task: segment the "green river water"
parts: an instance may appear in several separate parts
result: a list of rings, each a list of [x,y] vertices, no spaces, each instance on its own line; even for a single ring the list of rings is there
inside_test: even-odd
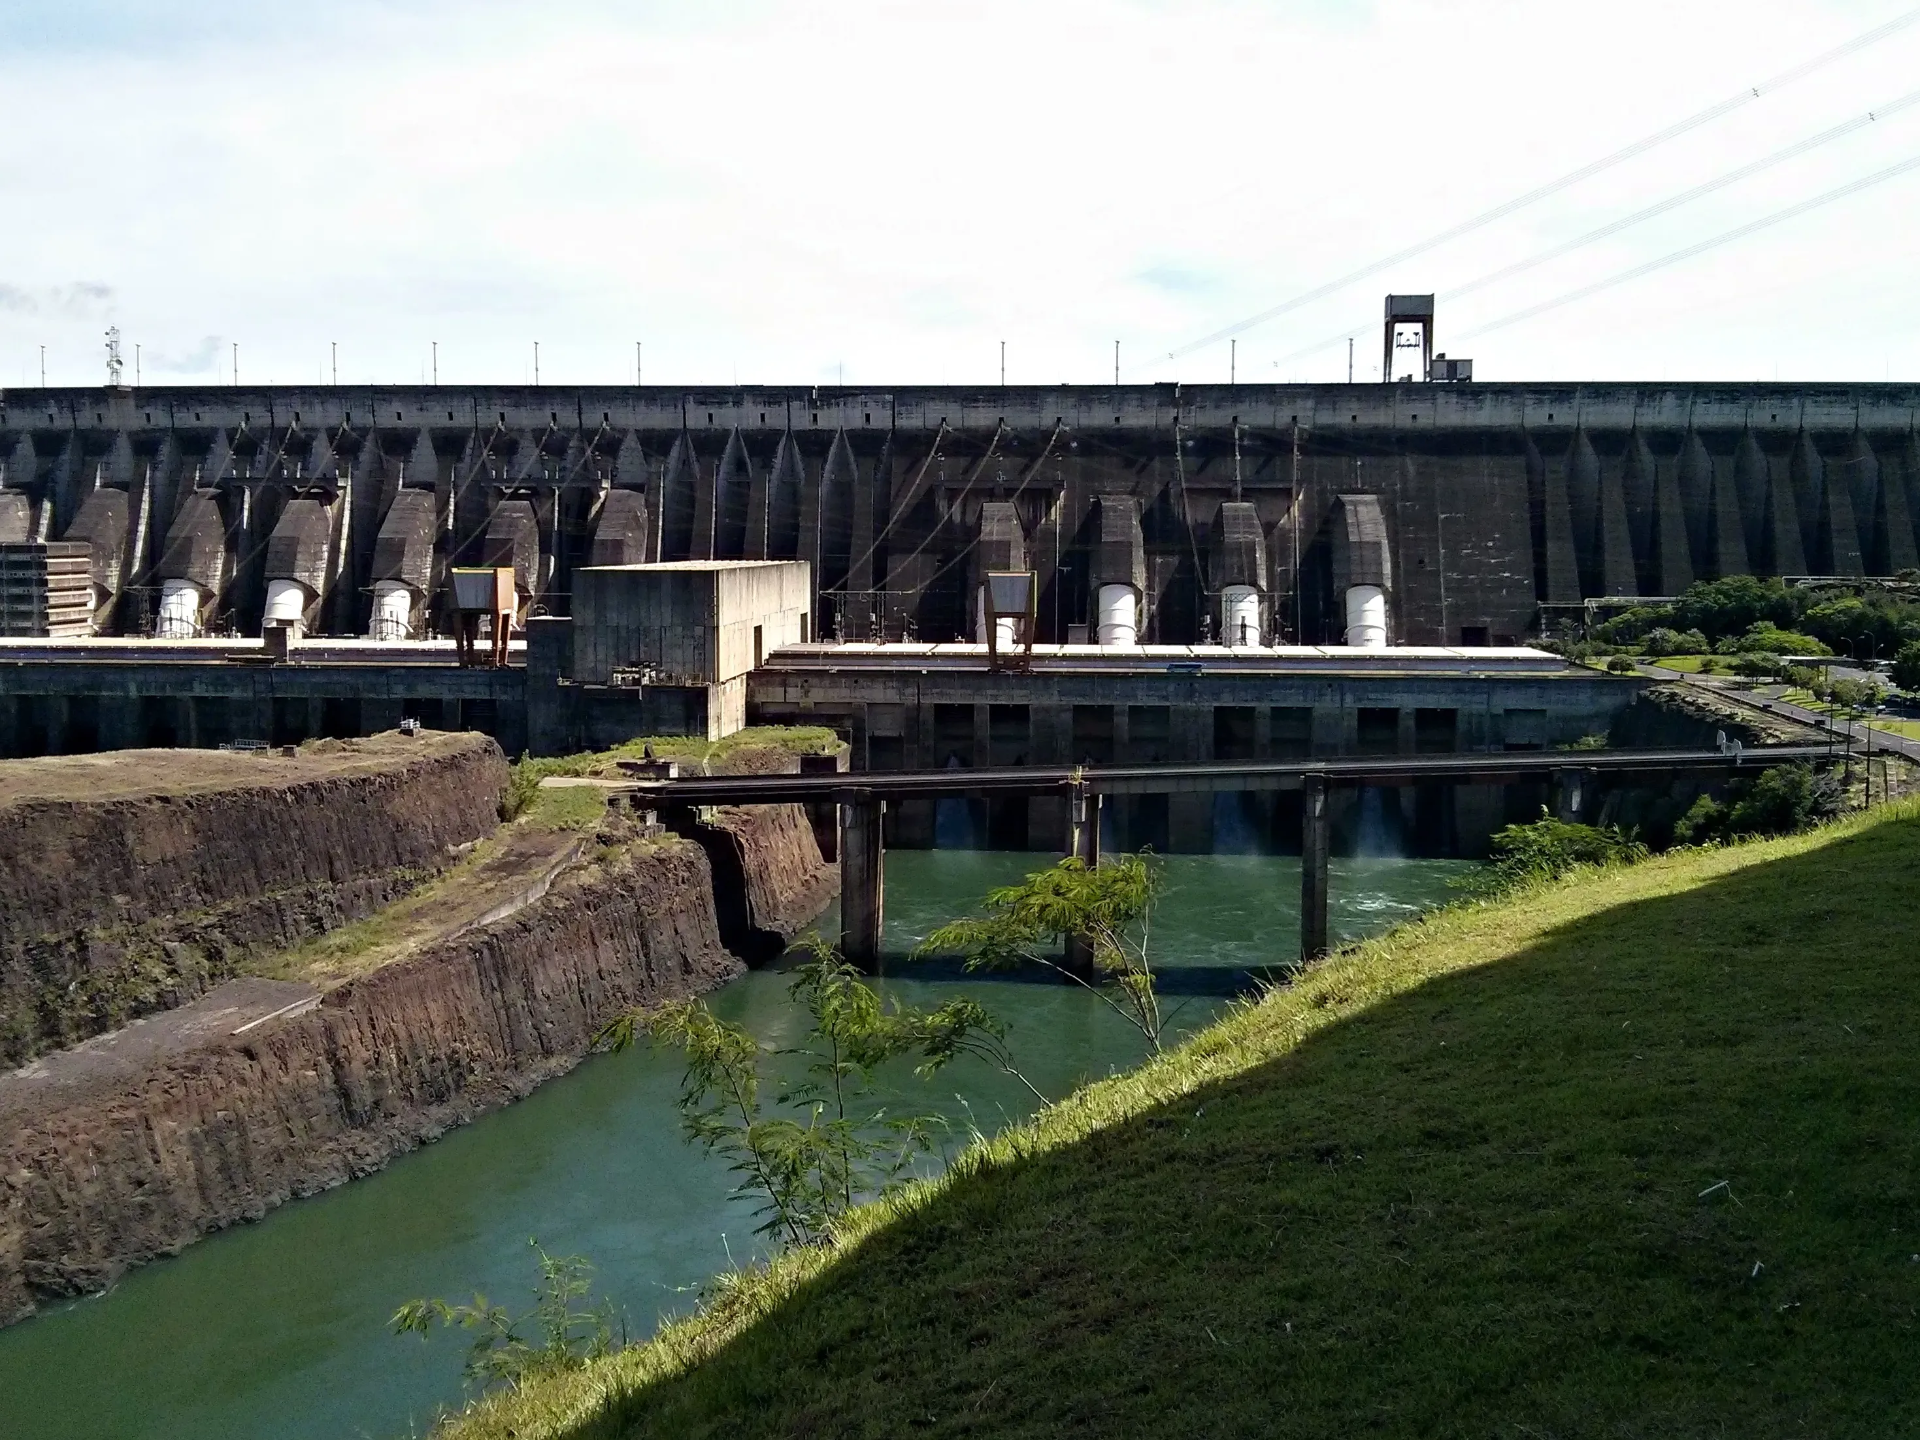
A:
[[[555,1255],[584,1254],[596,1265],[595,1294],[613,1299],[631,1336],[648,1334],[662,1313],[690,1308],[700,1284],[729,1262],[755,1254],[752,1218],[719,1163],[696,1152],[681,1136],[674,1101],[681,1066],[674,1055],[641,1049],[590,1060],[521,1103],[458,1130],[374,1175],[205,1240],[176,1257],[136,1270],[106,1295],[66,1305],[0,1332],[0,1438],[22,1440],[183,1440],[187,1437],[388,1440],[427,1431],[439,1407],[461,1399],[459,1339],[393,1337],[385,1321],[403,1300],[429,1294],[465,1299],[475,1288],[522,1311],[537,1273],[529,1237]],[[1281,966],[1297,948],[1298,860],[1283,856],[1167,857],[1169,892],[1155,916],[1155,952],[1177,1032],[1200,1026],[1225,1004],[1233,973]],[[902,966],[883,984],[907,1003],[930,1004],[962,991],[979,997],[1005,1024],[1018,1064],[1050,1096],[1143,1058],[1140,1037],[1079,988],[1044,980],[959,978],[951,969]],[[935,925],[971,908],[987,890],[1055,857],[947,849],[887,855],[886,945],[903,952]],[[1372,932],[1445,899],[1459,862],[1351,858],[1332,862],[1332,928],[1342,939]],[[1016,1082],[963,1059],[926,1085],[902,1084],[915,1107],[990,1131],[1029,1109]],[[777,969],[750,974],[709,998],[716,1011],[776,1043],[801,1038],[785,977]]]

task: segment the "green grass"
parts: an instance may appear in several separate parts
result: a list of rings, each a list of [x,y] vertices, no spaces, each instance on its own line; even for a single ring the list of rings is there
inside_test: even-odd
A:
[[[1821,714],[1831,719],[1867,718],[1859,715],[1852,715],[1829,703],[1821,701],[1805,689],[1791,688],[1779,695],[1781,700]],[[1920,739],[1920,721],[1895,717],[1880,716],[1869,719],[1870,728],[1911,739]]]
[[[759,726],[743,729],[717,741],[679,735],[637,737],[609,750],[554,757],[524,757],[514,765],[503,805],[509,818],[520,815],[536,799],[540,780],[549,776],[592,776],[612,774],[617,760],[641,758],[650,750],[655,758],[689,761],[697,774],[724,763],[742,750],[777,749],[796,755],[833,754],[844,744],[835,732],[825,727]]]
[[[1920,1432],[1920,970],[1919,807],[1907,805],[1801,837],[1668,856],[1493,903],[1457,907],[1341,954],[1137,1072],[1094,1085],[964,1157],[944,1179],[857,1214],[830,1250],[790,1254],[643,1346],[486,1404],[451,1430],[461,1440],[606,1436],[1144,1435],[1149,1436],[1885,1436]]]

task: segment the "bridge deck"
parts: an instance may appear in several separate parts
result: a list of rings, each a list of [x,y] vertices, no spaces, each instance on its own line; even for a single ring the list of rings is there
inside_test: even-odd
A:
[[[1337,757],[1276,761],[1220,761],[1185,764],[1020,767],[822,774],[686,778],[632,783],[619,789],[645,804],[740,805],[1000,794],[1063,794],[1080,785],[1097,794],[1188,793],[1295,790],[1317,775],[1331,785],[1401,786],[1428,783],[1496,784],[1547,778],[1560,771],[1640,776],[1757,768],[1831,758],[1835,751],[1826,746],[1776,746],[1738,751],[1690,750],[1525,751],[1496,753]]]

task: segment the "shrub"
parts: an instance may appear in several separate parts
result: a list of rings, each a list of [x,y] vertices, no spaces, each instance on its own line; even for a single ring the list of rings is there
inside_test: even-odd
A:
[[[1753,782],[1745,795],[1734,802],[1729,812],[1728,833],[1738,836],[1779,835],[1800,832],[1839,813],[1842,798],[1838,781],[1829,774],[1818,774],[1806,763],[1772,769]]]
[[[1676,626],[1699,630],[1711,640],[1741,635],[1762,622],[1789,628],[1798,621],[1793,598],[1778,580],[1764,580],[1749,576],[1732,576],[1721,580],[1695,583],[1673,608]]]
[[[1758,653],[1777,655],[1826,656],[1833,653],[1828,647],[1815,638],[1762,621],[1755,624],[1744,634],[1736,638],[1720,640],[1715,648],[1721,654]]]
[[[531,1239],[542,1270],[534,1307],[517,1318],[478,1292],[470,1305],[453,1304],[441,1299],[416,1299],[400,1306],[389,1322],[396,1333],[427,1334],[437,1325],[474,1331],[465,1366],[466,1378],[486,1390],[495,1386],[512,1388],[532,1379],[579,1368],[611,1352],[613,1308],[609,1300],[590,1310],[576,1306],[588,1295],[592,1267],[583,1257],[551,1257]]]
[[[1636,606],[1620,613],[1594,627],[1592,638],[1610,647],[1632,644],[1660,629],[1666,629],[1671,634],[1670,623],[1675,615],[1671,606]]]
[[[1810,667],[1787,664],[1782,667],[1781,677],[1787,684],[1811,691],[1823,681],[1823,671]]]
[[[1635,863],[1647,857],[1648,849],[1631,833],[1612,826],[1598,827],[1557,820],[1543,812],[1539,820],[1526,824],[1509,824],[1492,837],[1489,867],[1468,882],[1472,888],[1497,892],[1531,881],[1557,878],[1582,865],[1601,866]]]
[[[1749,678],[1770,679],[1779,677],[1788,667],[1779,656],[1770,654],[1745,653],[1735,656],[1730,668],[1735,675]]]
[[[1637,672],[1637,666],[1633,658],[1623,655],[1615,655],[1608,660],[1606,667],[1609,672],[1619,674],[1631,674]]]
[[[1890,672],[1894,684],[1902,690],[1910,692],[1920,692],[1920,639],[1903,645],[1895,655]]]
[[[1702,794],[1675,826],[1674,837],[1679,844],[1797,833],[1838,814],[1843,799],[1838,781],[1830,774],[1815,772],[1809,765],[1799,764],[1770,769],[1753,781],[1737,785],[1728,804]]]
[[[1641,642],[1643,653],[1653,657],[1691,655],[1707,654],[1711,647],[1705,636],[1698,629],[1681,632],[1662,626],[1648,631]]]

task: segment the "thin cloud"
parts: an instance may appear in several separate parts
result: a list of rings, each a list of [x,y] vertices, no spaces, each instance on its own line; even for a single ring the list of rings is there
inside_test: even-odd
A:
[[[222,341],[220,336],[205,336],[192,350],[172,355],[162,352],[145,352],[142,357],[143,369],[169,374],[205,374],[215,370]]]
[[[83,319],[102,313],[114,296],[113,288],[99,282],[77,281],[65,285],[26,287],[0,283],[0,309],[14,314],[52,314]]]

